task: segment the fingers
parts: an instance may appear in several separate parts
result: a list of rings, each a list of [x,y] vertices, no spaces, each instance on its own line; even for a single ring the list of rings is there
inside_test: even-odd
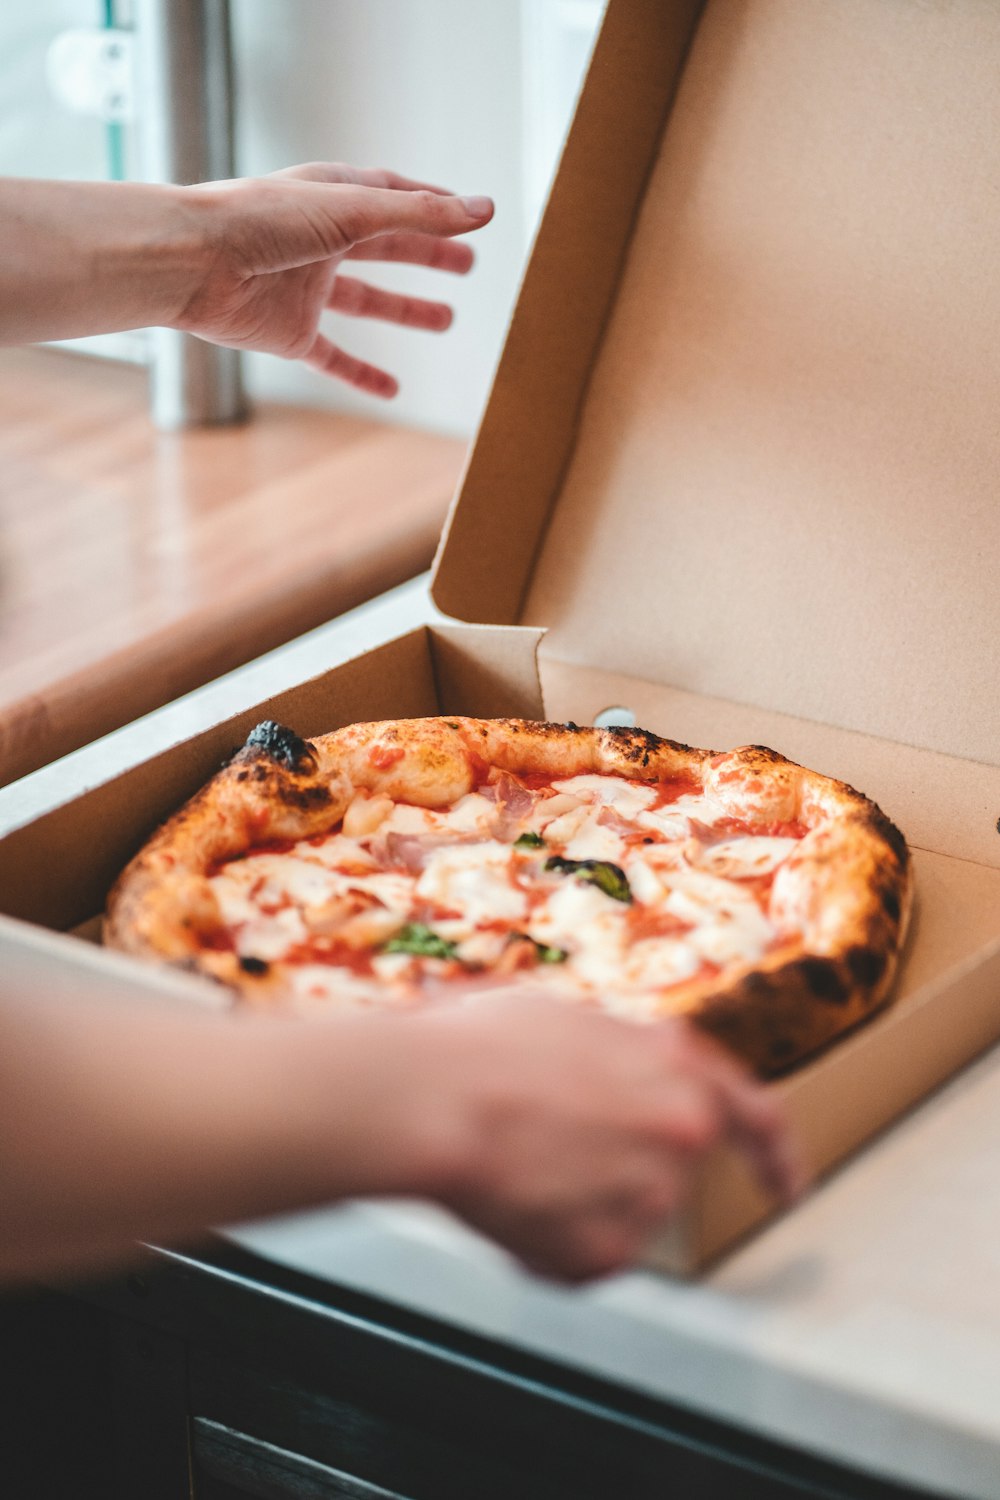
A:
[[[385,399],[393,398],[398,393],[398,382],[387,372],[347,354],[322,335],[318,335],[304,358],[305,363],[320,373],[342,380],[369,394]]]
[[[482,227],[493,216],[493,203],[488,197],[458,197],[424,189],[404,191],[363,186],[301,182],[293,185],[303,219],[302,250],[294,253],[311,260],[343,254],[359,243],[402,232],[448,238]]]
[[[390,292],[373,286],[359,279],[337,276],[326,305],[332,309],[350,316],[375,318],[413,328],[434,331],[444,331],[450,326],[453,316],[451,308],[445,304]]]
[[[805,1186],[806,1176],[775,1095],[750,1076],[720,1047],[691,1027],[684,1025],[670,1030],[665,1039],[674,1064],[685,1066],[688,1078],[700,1082],[709,1089],[712,1102],[719,1111],[723,1133],[749,1157],[764,1187],[784,1200],[790,1200],[800,1195]]]
[[[412,179],[384,169],[370,169],[356,168],[344,163],[310,162],[279,170],[269,175],[274,177],[305,181],[352,184],[401,191],[427,191],[447,196],[451,195],[450,190],[436,185]]]
[[[349,258],[370,261],[396,262],[424,266],[464,276],[471,268],[475,258],[471,247],[464,242],[411,233],[396,233],[368,241],[354,247],[346,253]]]

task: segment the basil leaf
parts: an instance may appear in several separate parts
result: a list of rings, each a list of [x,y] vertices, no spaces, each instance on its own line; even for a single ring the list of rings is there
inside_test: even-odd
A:
[[[381,951],[387,953],[405,953],[421,956],[445,959],[455,958],[457,951],[457,944],[443,938],[429,927],[420,923],[412,923],[406,925],[383,945]]]
[[[530,944],[535,951],[536,960],[540,963],[559,963],[565,961],[568,957],[568,951],[553,946],[549,946],[538,942],[525,933],[521,932],[511,932],[509,936],[509,942],[525,942]]]
[[[545,842],[541,835],[536,832],[529,831],[520,835],[514,842],[513,848],[518,849],[523,849],[540,848],[545,847]]]
[[[614,899],[624,903],[632,903],[633,896],[625,873],[619,866],[609,861],[589,860],[573,860],[554,855],[545,862],[544,870],[564,874],[571,874],[581,882],[593,884],[605,894]]]
[[[539,962],[548,964],[564,962],[568,957],[568,952],[556,947],[544,945],[532,940],[536,951],[536,955]]]

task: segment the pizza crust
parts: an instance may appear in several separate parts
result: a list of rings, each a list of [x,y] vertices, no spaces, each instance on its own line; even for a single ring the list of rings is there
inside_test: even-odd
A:
[[[211,943],[224,925],[208,877],[220,863],[252,847],[324,834],[343,818],[362,820],[376,797],[388,797],[430,809],[448,806],[471,791],[488,768],[564,778],[587,773],[616,774],[640,782],[687,776],[732,818],[756,833],[797,820],[809,831],[775,875],[772,902],[786,928],[801,932],[801,945],[767,954],[754,964],[725,970],[724,983],[697,981],[671,989],[669,1011],[680,1011],[764,1075],[787,1069],[867,1016],[888,998],[912,903],[909,853],[902,835],[875,805],[851,787],[802,768],[764,747],[748,746],[722,754],[691,748],[631,727],[602,729],[507,719],[485,721],[458,717],[355,724],[305,742],[277,724],[260,725],[230,763],[158,831],[122,874],[109,896],[104,941],[135,955],[199,969],[245,995],[258,998],[274,981]]]

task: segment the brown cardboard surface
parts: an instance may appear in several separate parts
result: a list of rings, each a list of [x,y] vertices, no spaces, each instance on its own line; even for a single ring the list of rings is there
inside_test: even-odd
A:
[[[631,0],[608,8],[528,270],[487,409],[462,482],[462,504],[453,506],[446,527],[448,567],[439,567],[434,586],[435,598],[443,612],[468,621],[515,622],[541,533],[573,444],[584,386],[613,299],[633,220],[700,8],[700,0]]]
[[[1000,232],[1000,9],[986,4],[900,5],[884,0],[718,0],[705,8],[641,206],[606,335],[588,370],[574,369],[583,406],[575,448],[539,552],[517,580],[527,602],[514,617],[549,628],[545,653],[996,765],[1000,757],[1000,593],[994,580],[1000,537],[995,475],[1000,471],[1000,284],[995,271]],[[614,58],[596,63],[584,101],[588,112],[605,103],[607,136],[591,164],[602,190],[568,227],[556,191],[538,250],[569,227],[584,234],[641,120],[649,126],[673,90],[667,79],[658,101],[609,76]],[[557,376],[551,333],[602,298],[585,264],[567,287],[542,256],[525,278],[526,303],[548,297],[550,324],[515,321],[512,341],[527,332],[546,378]],[[456,575],[474,576],[467,540],[489,524],[475,458],[454,518],[455,568],[444,553],[437,598],[500,608],[495,590],[460,594]],[[547,405],[519,398],[518,371],[503,364],[480,442],[483,456],[518,417],[530,453],[547,431]],[[626,7],[651,43],[661,44],[667,20],[645,6]],[[578,165],[572,139],[563,168],[569,195]]]
[[[730,748],[739,744],[766,744],[799,763],[847,782],[871,797],[904,830],[911,844],[994,866],[1000,865],[1000,768],[980,764],[746,705],[694,694],[620,674],[543,657],[540,666],[547,715],[557,720],[575,718],[586,724],[610,706],[630,709],[641,727],[702,748]]]
[[[1000,872],[917,850],[915,860],[919,896],[915,923],[893,1003],[880,1014],[807,1065],[775,1085],[811,1172],[820,1177],[998,1038],[997,992],[1000,985]],[[656,1268],[682,1274],[697,1269],[775,1213],[775,1205],[767,1201],[745,1166],[730,1150],[720,1150],[698,1178],[689,1211],[649,1248],[647,1259]]]
[[[612,0],[469,468],[438,561],[433,594],[440,607],[465,618],[545,627],[538,663],[548,717],[586,722],[611,705],[627,706],[643,726],[704,747],[760,742],[860,787],[887,809],[917,847],[918,906],[894,1006],[780,1085],[816,1170],[825,1171],[1000,1035],[1000,836],[999,592],[993,579],[1000,538],[995,476],[1000,472],[1000,194],[1000,9],[983,4],[903,6],[887,0],[709,0],[700,16],[662,4]],[[650,1255],[674,1271],[698,1266],[770,1212],[737,1160],[721,1155],[702,1176],[690,1214]],[[602,219],[605,188],[615,207]]]
[[[435,625],[429,629],[438,701],[441,711],[480,717],[508,716],[535,719],[545,717],[536,659],[541,631],[526,629],[498,629],[490,627]]]

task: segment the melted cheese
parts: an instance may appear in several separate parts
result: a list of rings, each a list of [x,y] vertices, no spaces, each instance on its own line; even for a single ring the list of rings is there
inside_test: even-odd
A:
[[[682,839],[691,832],[691,819],[710,826],[727,814],[722,805],[707,796],[696,794],[685,794],[674,801],[658,808],[641,811],[636,816],[637,825],[668,839]]]
[[[553,782],[553,793],[541,792],[521,826],[544,832],[545,848],[513,850],[518,828],[506,828],[506,816],[493,800],[473,791],[446,809],[426,809],[359,794],[350,804],[343,828],[318,843],[303,841],[286,854],[263,853],[228,863],[210,882],[238,954],[274,963],[298,949],[282,976],[295,1008],[415,1003],[422,979],[455,973],[455,960],[378,951],[387,938],[413,922],[428,925],[472,971],[503,966],[512,932],[567,955],[565,961],[534,964],[517,976],[560,998],[584,1000],[639,1019],[662,1013],[672,990],[711,966],[753,963],[794,926],[794,902],[785,896],[782,872],[799,839],[764,836],[711,838],[710,827],[727,813],[710,797],[690,794],[657,808],[657,788],[610,777],[583,775]],[[553,851],[570,860],[610,861],[625,870],[634,903],[615,900],[586,878],[544,868]],[[423,843],[423,869],[384,869],[381,859],[390,832]],[[323,960],[323,942],[371,952],[371,974]],[[620,823],[649,830],[650,843],[626,841]],[[768,911],[765,878],[775,878]]]
[[[688,857],[701,868],[721,877],[733,879],[769,875],[775,872],[798,844],[800,840],[784,837],[748,836],[703,846],[693,854],[689,851]]]
[[[239,926],[235,939],[236,952],[242,957],[249,957],[269,962],[273,962],[282,958],[293,948],[307,939],[308,933],[301,913],[289,906],[273,915],[256,915]]]
[[[658,794],[655,786],[644,785],[614,777],[597,774],[584,774],[571,778],[556,781],[552,784],[558,791],[579,797],[589,802],[614,807],[623,818],[631,819],[655,802]]]
[[[245,920],[262,908],[281,906],[287,904],[314,905],[329,899],[338,889],[339,877],[317,861],[296,858],[293,854],[281,855],[268,853],[229,863],[212,883],[225,920],[229,922]]]
[[[625,973],[630,988],[645,989],[656,989],[668,987],[693,976],[700,966],[700,956],[697,948],[691,941],[672,938],[662,938],[655,940],[644,940],[634,945],[628,950],[625,962]]]
[[[523,919],[527,912],[527,893],[511,883],[512,845],[491,841],[447,847],[432,852],[416,885],[416,895],[428,903],[460,911],[471,929],[481,923],[500,921],[515,923]]]
[[[399,834],[420,836],[429,834],[435,830],[436,819],[431,811],[406,803],[397,803],[379,826],[379,833],[395,832]]]
[[[405,915],[410,909],[412,903],[414,882],[413,877],[401,872],[389,871],[368,875],[343,877],[344,890],[357,891],[373,897],[391,911]]]
[[[598,821],[600,809],[591,809],[564,847],[562,856],[575,860],[592,859],[620,864],[625,854],[626,846],[621,835]]]
[[[434,813],[434,825],[442,832],[449,832],[458,834],[475,833],[485,837],[491,833],[497,817],[497,806],[495,802],[477,793],[469,793],[447,810]]]
[[[364,790],[357,792],[345,812],[343,823],[343,833],[354,839],[373,833],[391,812],[393,807],[392,799],[384,795],[372,796]]]
[[[572,879],[557,878],[552,884],[548,900],[532,912],[527,928],[529,935],[538,942],[577,953],[589,942],[606,942],[604,934],[620,926],[621,916],[625,909],[622,903],[614,902],[595,886]]]
[[[319,843],[304,841],[294,845],[294,856],[335,869],[353,871],[378,870],[378,863],[359,837],[348,837],[342,833],[330,836]]]

